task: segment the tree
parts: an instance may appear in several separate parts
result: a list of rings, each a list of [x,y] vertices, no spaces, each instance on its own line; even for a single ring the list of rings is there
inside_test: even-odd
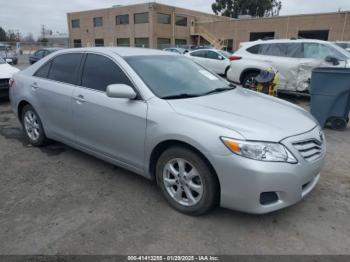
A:
[[[0,42],[5,42],[7,40],[6,36],[6,32],[1,26],[0,29]]]
[[[241,15],[250,15],[254,17],[261,17],[274,16],[278,15],[282,7],[282,2],[279,0],[217,0],[212,4],[212,8],[215,14],[235,18],[237,18]]]

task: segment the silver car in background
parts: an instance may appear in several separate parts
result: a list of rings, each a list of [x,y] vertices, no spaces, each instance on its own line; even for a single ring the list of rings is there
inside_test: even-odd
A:
[[[85,48],[57,51],[27,69],[16,74],[11,82],[10,95],[12,108],[18,116],[28,140],[33,146],[44,146],[49,138],[62,142],[113,164],[123,167],[147,178],[156,180],[164,197],[176,209],[189,215],[202,215],[218,205],[231,209],[260,214],[271,212],[295,204],[312,191],[319,179],[326,149],[324,136],[319,126],[311,115],[301,108],[284,101],[237,87],[185,57],[155,50],[130,48]]]

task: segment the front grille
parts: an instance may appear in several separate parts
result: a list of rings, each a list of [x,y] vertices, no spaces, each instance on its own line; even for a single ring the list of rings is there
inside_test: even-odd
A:
[[[320,158],[322,154],[322,142],[316,139],[310,139],[308,140],[302,141],[294,143],[293,144],[294,146],[299,152],[304,159],[311,162],[316,160]]]
[[[9,87],[9,79],[0,79],[0,89],[8,89]]]

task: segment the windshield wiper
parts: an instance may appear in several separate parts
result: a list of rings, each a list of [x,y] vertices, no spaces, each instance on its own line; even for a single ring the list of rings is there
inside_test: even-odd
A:
[[[162,99],[177,99],[190,98],[199,97],[200,95],[193,94],[183,93],[181,94],[173,95],[162,97]]]
[[[217,88],[206,93],[203,95],[215,94],[213,93],[218,93],[226,91],[228,91],[232,90],[236,88],[236,86],[232,84],[229,85],[230,87]]]

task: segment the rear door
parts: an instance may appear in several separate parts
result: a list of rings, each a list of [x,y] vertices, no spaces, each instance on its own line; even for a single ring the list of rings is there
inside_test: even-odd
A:
[[[191,52],[190,55],[192,59],[193,60],[204,67],[208,68],[209,67],[208,62],[207,55],[207,51],[205,50],[198,50]]]
[[[32,92],[37,99],[39,107],[40,116],[45,126],[45,129],[49,134],[51,138],[62,138],[70,141],[74,141],[73,123],[72,114],[72,95],[77,83],[78,71],[83,54],[79,53],[71,53],[59,55],[43,65],[34,75],[32,83],[30,83]]]
[[[134,85],[130,79],[114,59],[101,54],[90,53],[86,55],[84,64],[82,68],[80,83],[80,87],[75,90],[74,95],[73,109],[76,139],[77,143],[81,146],[127,165],[143,170],[144,152],[144,147],[146,127],[147,103],[140,99],[131,100],[107,97],[106,92],[107,86],[111,84],[125,84],[134,87]]]
[[[214,51],[207,51],[207,66],[216,73],[219,74],[225,74],[226,67],[229,65],[226,63],[225,62],[223,55],[221,55],[218,53]]]

